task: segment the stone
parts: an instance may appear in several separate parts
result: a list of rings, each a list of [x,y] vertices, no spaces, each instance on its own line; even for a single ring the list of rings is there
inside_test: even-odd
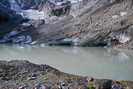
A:
[[[87,77],[87,81],[90,82],[94,81],[94,78],[92,77]]]
[[[24,44],[28,43],[27,44],[32,42],[32,38],[30,36],[26,36],[22,35],[23,36],[18,36],[12,39],[12,42],[15,43],[26,43]]]
[[[60,1],[56,0],[58,1],[54,0],[55,1],[51,0],[49,0],[44,3],[40,5],[41,9],[41,11],[45,11],[43,12],[48,16],[46,18],[53,16],[58,16],[59,17],[64,15],[68,15],[70,11],[71,7],[71,2],[67,0],[62,0]]]
[[[115,19],[119,18],[119,16],[117,15],[113,15],[112,18]]]
[[[120,12],[120,16],[124,16],[128,14],[127,12]]]
[[[96,89],[111,89],[113,81],[112,80],[108,80],[102,79],[104,80],[98,81],[96,83]]]
[[[26,89],[26,88],[25,84],[24,86],[21,86],[17,89]]]
[[[119,42],[121,43],[125,43],[129,41],[130,41],[131,37],[130,39],[130,36],[123,34],[121,34],[119,38]]]

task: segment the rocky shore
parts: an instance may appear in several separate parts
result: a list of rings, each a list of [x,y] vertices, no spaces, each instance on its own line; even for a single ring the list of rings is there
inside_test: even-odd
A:
[[[0,89],[133,89],[133,82],[131,81],[120,81],[104,79],[96,79],[92,77],[86,77],[74,75],[68,74],[60,71],[48,65],[39,65],[28,62],[30,61],[21,60],[23,61],[14,60],[12,61],[0,61]]]

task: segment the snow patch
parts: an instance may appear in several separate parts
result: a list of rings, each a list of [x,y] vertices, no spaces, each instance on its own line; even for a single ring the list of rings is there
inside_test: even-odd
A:
[[[21,12],[21,8],[20,7],[15,0],[9,0],[10,6],[10,7],[12,10],[17,12],[17,13]]]
[[[22,10],[22,14],[24,14],[22,16],[29,19],[36,20],[44,20],[45,19],[44,16],[45,18],[44,13],[45,12],[36,10],[30,9],[28,10]]]
[[[81,0],[69,0],[72,4],[77,3],[83,1]]]
[[[23,26],[31,26],[31,24],[29,23],[22,23]]]

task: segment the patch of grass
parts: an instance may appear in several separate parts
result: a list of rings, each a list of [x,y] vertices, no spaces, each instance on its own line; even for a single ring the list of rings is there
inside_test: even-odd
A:
[[[133,81],[126,81],[124,80],[119,82],[127,86],[127,87],[123,89],[133,89]]]
[[[96,85],[95,82],[90,82],[86,85],[86,89],[96,89]]]
[[[121,83],[125,84],[129,85],[127,84],[132,84],[133,86],[133,81],[128,81],[122,80],[124,81],[120,81]]]

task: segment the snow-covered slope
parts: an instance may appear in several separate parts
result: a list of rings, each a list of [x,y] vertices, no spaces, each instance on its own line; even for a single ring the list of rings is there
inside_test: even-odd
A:
[[[20,7],[15,0],[9,0],[10,6],[11,9],[17,12],[21,11],[21,8]]]

